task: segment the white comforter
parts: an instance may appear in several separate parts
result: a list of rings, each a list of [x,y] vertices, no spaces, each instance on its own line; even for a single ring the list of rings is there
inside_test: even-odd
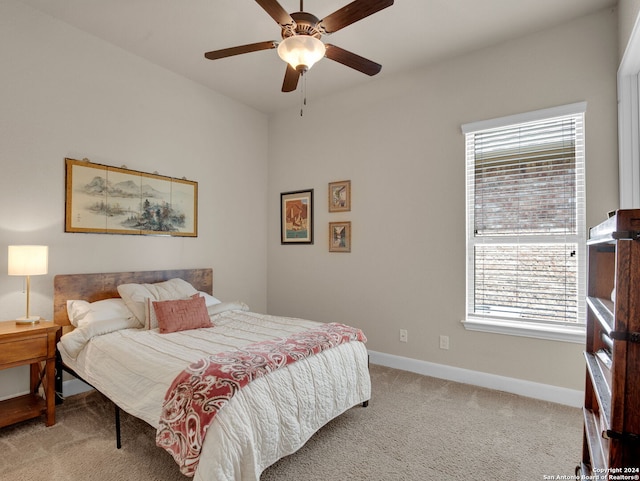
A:
[[[319,428],[348,409],[370,398],[370,380],[367,365],[367,353],[363,342],[350,342],[297,362],[254,381],[240,391],[217,415],[207,433],[195,479],[199,481],[257,481],[262,471],[279,459],[298,450]],[[64,363],[126,411],[157,428],[164,396],[173,379],[190,363],[216,352],[226,351],[259,341],[285,337],[289,334],[316,327],[317,322],[263,315],[241,310],[229,310],[210,316],[216,327],[160,335],[158,330],[119,328],[110,333],[110,328],[95,328],[92,332],[76,330],[64,336],[58,346]]]

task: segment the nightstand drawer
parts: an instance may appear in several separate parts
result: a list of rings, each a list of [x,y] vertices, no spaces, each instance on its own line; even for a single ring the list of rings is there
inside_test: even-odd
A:
[[[32,360],[44,360],[47,356],[47,336],[45,335],[20,340],[16,340],[12,342],[0,343],[0,365],[17,363]]]

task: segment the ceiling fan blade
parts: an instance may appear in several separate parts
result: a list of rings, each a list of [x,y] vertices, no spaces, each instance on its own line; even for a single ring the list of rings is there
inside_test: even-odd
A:
[[[318,27],[323,33],[330,34],[394,4],[394,0],[356,0],[334,12],[323,19],[318,23]]]
[[[300,75],[300,73],[289,64],[287,64],[287,68],[286,70],[282,88],[282,92],[291,92],[296,90],[298,82]]]
[[[272,49],[276,47],[276,42],[272,41],[264,41],[266,42],[261,42],[212,51],[204,54],[207,59],[214,60],[251,52],[263,50]]]
[[[277,0],[256,0],[257,3],[278,23],[281,27],[290,26],[294,29],[295,27],[295,22],[288,12],[279,4]]]
[[[382,66],[372,61],[348,51],[336,46],[330,44],[326,44],[326,51],[325,56],[330,59],[349,67],[371,76],[375,75],[380,72]]]

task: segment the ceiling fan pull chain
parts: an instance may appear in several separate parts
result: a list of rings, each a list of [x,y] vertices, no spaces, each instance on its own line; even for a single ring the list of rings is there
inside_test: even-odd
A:
[[[301,103],[300,116],[302,117],[307,103],[306,94],[306,76],[303,74],[301,74],[302,83],[301,88]]]

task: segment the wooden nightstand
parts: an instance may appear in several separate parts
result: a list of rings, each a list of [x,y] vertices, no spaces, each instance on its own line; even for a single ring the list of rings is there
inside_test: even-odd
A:
[[[30,393],[0,402],[0,427],[40,416],[46,414],[45,421],[47,426],[55,425],[55,359],[57,333],[61,326],[49,321],[42,321],[33,325],[17,325],[14,321],[0,322],[0,370],[30,364]],[[41,383],[46,397],[41,397],[38,393]]]

